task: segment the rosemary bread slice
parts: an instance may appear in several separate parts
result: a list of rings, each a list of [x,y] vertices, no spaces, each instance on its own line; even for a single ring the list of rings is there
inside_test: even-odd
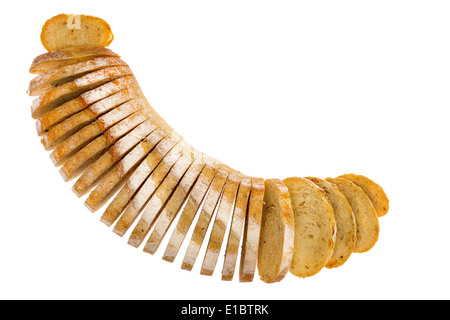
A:
[[[351,207],[346,198],[336,185],[328,181],[314,177],[308,177],[307,179],[311,181],[324,191],[333,208],[335,214],[337,230],[336,235],[336,240],[332,257],[331,258],[326,265],[327,268],[335,268],[343,265],[349,258],[353,250],[356,240],[356,223],[352,208]]]
[[[110,199],[110,198],[122,185],[127,179],[145,159],[160,142],[170,134],[173,131],[165,126],[161,126],[150,134],[127,154],[124,158],[120,160],[118,164],[112,168],[89,195],[84,204],[93,212],[97,210]],[[106,225],[110,226],[114,221],[110,221],[102,220]]]
[[[33,61],[30,67],[29,72],[33,74],[40,74],[51,71],[51,70],[69,65],[75,64],[90,59],[97,57],[120,57],[112,51],[110,49],[96,46],[90,46],[88,47],[82,47],[70,48],[59,50],[54,50],[37,56]]]
[[[280,179],[267,179],[265,182],[265,192],[258,253],[258,270],[260,278],[263,282],[272,283],[281,281],[286,275],[289,270],[294,251],[294,233],[295,229],[294,222],[294,213],[291,204],[291,199],[288,188]]]
[[[229,175],[224,187],[220,200],[209,240],[200,273],[203,275],[211,276],[213,274],[220,252],[225,234],[231,214],[232,214],[242,175],[240,172],[232,171]]]
[[[336,184],[342,193],[344,194],[352,208],[355,217],[356,225],[356,243],[353,251],[358,253],[367,252],[376,244],[379,234],[379,225],[377,213],[370,199],[364,191],[364,190],[349,180],[342,178],[327,178],[326,180]]]
[[[152,254],[156,252],[168,229],[180,211],[197,180],[205,167],[206,163],[205,154],[200,154],[188,170],[178,185],[165,206],[161,212],[153,230],[149,237],[149,238],[144,247],[144,252]]]
[[[37,96],[42,95],[58,86],[71,81],[78,77],[86,75],[88,73],[112,66],[128,66],[124,61],[117,57],[109,57],[95,57],[91,59],[70,65],[57,68],[44,73],[37,76],[30,81],[28,89],[28,94],[31,96]]]
[[[233,279],[240,245],[245,223],[252,183],[251,181],[251,177],[243,176],[239,186],[233,213],[230,230],[228,237],[222,271],[222,280],[226,281],[230,281]]]
[[[113,66],[92,72],[55,88],[44,94],[34,99],[31,109],[32,117],[36,119],[42,116],[60,105],[77,97],[81,94],[111,81],[125,76],[132,75],[131,69],[127,66]]]
[[[84,93],[74,99],[68,101],[50,111],[36,120],[36,130],[38,135],[41,136],[53,127],[73,115],[82,111],[93,104],[98,102],[114,94],[127,89],[133,84],[135,84],[135,77],[127,76],[112,81]]]
[[[75,114],[56,125],[47,132],[43,134],[41,141],[47,151],[53,149],[63,141],[85,126],[93,122],[100,116],[114,108],[133,99],[137,98],[136,92],[130,88],[121,91],[95,103],[89,107]]]
[[[239,282],[249,282],[253,281],[257,263],[262,214],[263,210],[265,189],[265,183],[263,178],[259,178],[253,177],[251,183],[251,189],[247,212],[246,215],[240,259],[239,274]]]
[[[120,236],[123,236],[141,213],[147,204],[153,194],[164,180],[172,168],[183,156],[187,147],[185,142],[181,141],[171,150],[167,154],[145,180],[130,202],[125,211],[116,224],[113,231]]]
[[[109,226],[113,224],[122,214],[131,200],[132,200],[135,194],[146,180],[148,176],[152,173],[169,151],[171,151],[183,138],[174,132],[172,132],[159,143],[155,147],[136,168],[128,178],[126,182],[108,206],[102,216],[101,221]]]
[[[78,15],[60,14],[47,20],[42,29],[41,34],[41,41],[44,47],[49,51],[77,47],[91,46],[102,47],[108,47],[113,40],[114,36],[108,23],[102,19],[87,15]]]
[[[174,191],[194,161],[199,155],[201,154],[195,151],[189,152],[184,151],[182,156],[174,165],[161,183],[150,197],[142,213],[138,222],[129,237],[128,244],[135,247],[139,247],[158,218],[159,214]]]
[[[193,267],[196,260],[208,228],[211,220],[221,196],[223,188],[226,182],[231,169],[227,166],[221,164],[216,174],[206,197],[190,241],[183,260],[181,268],[185,270],[192,270]]]
[[[177,255],[181,246],[192,223],[208,191],[217,171],[219,165],[217,161],[213,161],[207,156],[205,168],[202,171],[198,179],[195,183],[191,191],[184,207],[182,211],[163,255],[163,260],[170,262],[173,262]]]
[[[351,181],[363,189],[366,194],[368,195],[374,206],[377,212],[378,217],[383,217],[388,213],[389,207],[389,200],[386,194],[383,189],[376,183],[370,179],[362,175],[350,174],[345,174],[340,176],[340,177]]]

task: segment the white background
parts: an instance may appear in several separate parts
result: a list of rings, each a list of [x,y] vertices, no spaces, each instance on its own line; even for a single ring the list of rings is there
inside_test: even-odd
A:
[[[450,176],[449,161],[450,1],[148,1],[41,1],[15,1],[2,4],[0,25],[2,73],[0,77],[2,98],[1,147],[0,298],[5,299],[448,299],[450,280],[449,234],[450,218],[449,194]],[[369,253],[353,255],[342,268],[323,271],[311,278],[302,279],[289,275],[280,283],[267,285],[256,277],[254,283],[224,282],[220,281],[221,259],[213,277],[200,276],[198,260],[192,273],[180,269],[182,252],[172,265],[161,260],[162,248],[153,257],[129,246],[98,220],[102,212],[90,213],[71,191],[71,183],[64,183],[39,141],[30,114],[31,98],[25,94],[31,76],[28,69],[34,57],[44,52],[39,39],[41,28],[47,18],[64,13],[97,15],[110,23],[115,37],[110,49],[121,55],[132,68],[152,106],[194,146],[247,174],[266,177],[312,176],[327,177],[353,172],[368,176],[383,186],[390,199],[390,213],[380,220],[381,233],[377,245]]]

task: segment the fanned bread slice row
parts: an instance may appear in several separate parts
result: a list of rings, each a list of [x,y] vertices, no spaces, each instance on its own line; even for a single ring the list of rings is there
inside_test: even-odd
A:
[[[253,281],[257,263],[259,242],[262,216],[264,203],[265,185],[264,179],[262,178],[253,177],[251,183],[251,191],[246,216],[241,250],[239,272],[239,282],[249,282]]]
[[[351,181],[363,189],[369,197],[373,204],[377,212],[378,217],[383,217],[388,213],[389,207],[389,200],[387,196],[382,187],[370,179],[362,175],[352,174],[345,174],[340,176],[340,177]]]
[[[333,208],[324,191],[319,187],[310,181],[303,178],[294,177],[283,180],[290,192],[292,208],[294,212],[295,226],[294,252],[291,263],[290,272],[296,276],[304,278],[313,276],[321,271],[329,261],[332,256],[335,244],[336,234],[336,221]]]
[[[150,134],[127,154],[98,184],[88,197],[85,202],[86,207],[88,207],[90,211],[94,212],[99,209],[102,205],[108,201],[115,191],[117,191],[126,180],[129,175],[133,173],[136,168],[155,147],[162,140],[173,131],[164,126],[157,129]],[[113,221],[102,220],[106,225],[110,226]]]
[[[211,160],[207,158],[205,167],[196,182],[191,191],[170,238],[167,246],[163,255],[163,260],[170,262],[174,261],[193,221],[209,189],[218,169],[219,163]]]
[[[108,23],[102,19],[97,17],[86,15],[79,15],[59,14],[47,20],[42,29],[41,34],[41,41],[44,47],[49,51],[68,48],[88,46],[107,47],[113,40],[114,36]]]
[[[243,176],[239,186],[235,204],[229,233],[226,247],[222,271],[222,280],[227,281],[231,281],[234,276],[238,254],[245,223],[252,183],[251,177]]]
[[[94,57],[94,58],[71,65],[60,67],[39,75],[30,81],[28,89],[28,94],[31,96],[40,96],[60,85],[72,81],[78,77],[83,76],[88,73],[112,66],[127,66],[127,64],[121,59],[117,57]]]
[[[159,215],[154,228],[149,237],[144,247],[144,252],[152,254],[156,252],[168,229],[180,211],[197,180],[205,167],[206,163],[205,154],[200,154],[188,170],[182,179]]]
[[[348,260],[352,253],[356,240],[356,223],[352,208],[344,195],[335,184],[325,180],[314,177],[307,177],[307,179],[311,181],[324,191],[333,208],[335,214],[337,230],[336,235],[336,240],[332,257],[331,258],[326,265],[327,268],[336,268],[343,265]]]
[[[131,131],[116,142],[104,153],[84,171],[74,184],[72,190],[79,197],[85,195],[95,183],[133,148],[155,130],[159,128],[159,124],[154,122],[154,120],[150,118],[140,124]]]
[[[285,277],[289,270],[294,252],[294,233],[295,229],[294,222],[294,213],[291,204],[291,198],[288,189],[281,179],[267,179],[265,182],[265,193],[258,252],[258,271],[260,278],[263,282],[270,283],[279,282]]]
[[[202,207],[190,241],[183,260],[181,268],[185,270],[191,271],[194,265],[208,229],[211,220],[214,214],[217,205],[218,205],[223,189],[231,170],[228,166],[221,164],[218,169],[211,186],[205,199]]]
[[[165,179],[172,169],[183,157],[183,155],[186,151],[187,145],[185,141],[181,141],[171,150],[167,154],[145,180],[130,202],[126,209],[116,224],[113,230],[118,236],[124,236],[127,231],[142,212],[151,198],[153,194]]]
[[[36,130],[38,135],[41,136],[53,127],[73,115],[82,111],[93,104],[98,102],[114,94],[127,89],[131,86],[136,84],[135,78],[131,76],[127,76],[122,78],[117,79],[95,88],[82,94],[76,98],[68,101],[47,113],[36,120]]]
[[[31,110],[33,119],[37,119],[60,105],[77,97],[81,94],[109,82],[122,77],[132,75],[131,69],[127,66],[113,66],[92,72],[55,88],[33,100]]]
[[[68,49],[54,50],[37,56],[33,61],[30,67],[29,72],[33,74],[40,74],[48,72],[54,69],[77,63],[97,57],[120,57],[110,49],[96,46],[84,46],[86,47],[66,48]]]
[[[144,111],[142,112],[138,111],[111,127],[101,135],[97,137],[68,159],[60,169],[60,173],[64,180],[68,181],[81,174],[84,169],[98,158],[111,146],[118,140],[139,125],[152,117]],[[154,122],[155,127],[159,125],[157,122]]]
[[[55,148],[50,155],[50,157],[55,166],[59,166],[63,164],[73,155],[97,137],[103,134],[116,125],[122,122],[130,122],[135,123],[145,116],[144,106],[139,99],[133,99],[114,108],[91,123],[87,125],[66,139]]]
[[[102,222],[109,226],[113,224],[122,214],[131,200],[132,200],[135,194],[146,180],[148,176],[152,173],[169,151],[171,151],[183,138],[174,132],[172,132],[160,142],[151,151],[132,173],[128,178],[126,182],[110,203],[101,217]]]
[[[210,276],[212,275],[216,266],[229,221],[233,211],[242,175],[240,172],[232,171],[229,175],[224,187],[222,196],[220,197],[220,201],[210,236],[201,268],[200,274]]]
[[[75,114],[56,125],[42,136],[41,141],[46,150],[52,150],[63,141],[85,126],[93,122],[99,117],[112,109],[133,99],[137,98],[137,92],[131,88],[128,88],[95,103],[89,107]]]
[[[379,225],[377,213],[370,199],[364,191],[364,190],[349,180],[342,178],[327,178],[326,180],[336,184],[342,193],[344,194],[351,206],[355,217],[356,225],[356,243],[353,251],[357,253],[361,253],[369,251],[377,242],[379,234]]]
[[[186,149],[181,158],[176,162],[162,182],[151,196],[148,201],[142,213],[138,222],[134,228],[128,240],[128,244],[135,247],[139,247],[158,218],[161,211],[182,179],[193,163],[200,155],[200,153],[195,151],[190,152]]]

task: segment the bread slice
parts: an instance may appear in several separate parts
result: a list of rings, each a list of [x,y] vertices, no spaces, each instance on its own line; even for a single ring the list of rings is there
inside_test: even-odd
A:
[[[170,239],[163,255],[163,260],[170,262],[173,262],[177,255],[189,229],[210,187],[218,168],[219,164],[208,159],[207,158],[205,167],[192,189],[187,200],[183,210],[174,229]]]
[[[169,199],[179,183],[195,160],[200,156],[200,153],[194,151],[192,152],[185,152],[178,162],[176,162],[162,182],[151,196],[138,222],[129,237],[128,244],[135,247],[139,247],[159,216],[159,214]]]
[[[153,194],[164,180],[172,168],[183,156],[187,147],[185,142],[183,140],[167,153],[167,154],[157,166],[153,172],[149,175],[139,189],[134,195],[133,199],[130,202],[125,211],[116,224],[113,230],[118,235],[123,236],[127,231],[145,207]]]
[[[174,132],[172,132],[159,143],[155,147],[138,166],[128,178],[125,184],[107,207],[101,218],[102,222],[108,225],[112,225],[122,214],[141,186],[146,180],[148,176],[152,173],[162,160],[183,138]]]
[[[181,268],[185,270],[192,270],[193,267],[198,255],[209,225],[218,203],[229,174],[231,170],[229,167],[221,164],[218,169],[211,186],[206,197],[190,241],[183,260]]]
[[[84,204],[93,212],[99,209],[103,204],[107,202],[114,192],[120,188],[130,174],[132,174],[138,166],[158,144],[161,141],[173,131],[163,126],[154,131],[135,147],[104,177],[90,194]],[[113,221],[101,221],[110,226]]]
[[[289,191],[285,184],[280,179],[267,179],[265,182],[265,187],[264,204],[262,218],[258,252],[258,270],[260,278],[263,282],[272,283],[281,281],[286,275],[289,270],[294,250],[294,213],[291,204],[291,200]]]
[[[46,50],[50,51],[76,47],[92,46],[101,47],[108,47],[113,40],[114,36],[108,23],[102,19],[96,17],[85,15],[79,15],[59,14],[46,21],[42,29],[41,36],[41,41]]]
[[[90,46],[88,47],[77,47],[51,51],[36,57],[33,61],[30,67],[29,72],[33,74],[42,74],[58,68],[82,62],[97,57],[116,57],[120,58],[119,56],[109,49],[96,46]]]
[[[121,59],[117,57],[97,57],[71,65],[60,67],[39,75],[30,81],[28,89],[28,94],[31,96],[39,96],[44,94],[58,86],[68,82],[72,81],[76,78],[101,69],[112,66],[127,66],[127,64]]]
[[[92,164],[85,170],[75,183],[72,189],[75,194],[80,197],[86,194],[95,183],[134,147],[154,131],[159,128],[159,125],[154,123],[153,119],[148,119],[140,124],[131,131],[116,142]]]
[[[335,215],[337,228],[336,237],[336,242],[334,248],[333,255],[326,265],[327,268],[336,268],[343,265],[349,258],[353,250],[356,240],[356,223],[352,208],[351,207],[346,198],[336,185],[328,181],[314,177],[308,177],[307,179],[311,181],[324,191],[333,208]]]
[[[259,242],[262,216],[264,202],[265,186],[264,178],[252,178],[251,187],[251,191],[246,216],[241,251],[239,273],[239,282],[249,282],[253,281],[257,263]]]
[[[114,94],[127,89],[133,84],[135,84],[135,78],[130,76],[125,77],[114,80],[96,88],[82,94],[76,98],[68,101],[52,110],[39,118],[36,122],[36,130],[38,135],[41,136],[56,125],[75,114],[82,111],[93,104],[98,102]],[[104,105],[104,102],[99,105]]]
[[[240,183],[232,217],[231,225],[226,247],[224,261],[222,271],[222,280],[226,281],[230,281],[233,279],[241,240],[244,228],[251,189],[252,184],[251,177],[243,176]]]
[[[242,174],[236,171],[232,171],[229,175],[223,190],[223,194],[220,198],[220,203],[217,211],[209,240],[200,273],[204,275],[212,276],[219,256],[228,223],[233,210],[242,176]]]
[[[201,154],[194,162],[188,170],[178,185],[165,206],[161,212],[153,230],[149,238],[144,247],[144,252],[152,254],[156,252],[168,229],[180,211],[198,178],[205,167],[206,163],[205,155]]]
[[[62,165],[72,156],[96,138],[107,132],[114,126],[123,123],[138,124],[147,119],[147,114],[144,109],[144,106],[139,99],[134,99],[114,108],[110,111],[100,117],[90,124],[84,127],[72,135],[57,146],[50,155],[50,157],[56,167],[57,166]],[[110,132],[114,130],[113,128]]]
[[[106,98],[75,114],[56,125],[47,132],[43,134],[41,141],[47,151],[53,149],[63,141],[85,126],[93,122],[100,116],[114,108],[131,100],[137,98],[136,92],[130,88],[121,91]]]
[[[376,183],[370,179],[362,175],[352,174],[346,174],[339,176],[351,181],[364,190],[369,197],[373,204],[377,212],[378,217],[383,217],[388,213],[389,207],[389,200],[386,194],[383,189]]]
[[[92,72],[60,86],[56,87],[43,95],[40,96],[34,100],[31,109],[33,119],[37,119],[60,105],[77,97],[81,94],[102,85],[106,83],[125,76],[132,75],[131,69],[127,66],[113,66]]]
[[[370,199],[364,191],[364,190],[349,180],[342,178],[327,178],[326,180],[336,184],[340,190],[346,197],[352,208],[355,217],[356,225],[356,243],[353,251],[357,253],[361,253],[369,251],[377,242],[379,234],[379,224],[376,211]]]

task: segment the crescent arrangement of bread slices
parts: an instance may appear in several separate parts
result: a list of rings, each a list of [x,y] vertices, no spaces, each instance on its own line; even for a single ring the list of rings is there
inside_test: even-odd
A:
[[[376,243],[380,232],[379,219],[388,213],[389,200],[384,191],[377,183],[362,175],[346,174],[334,178],[292,177],[286,179],[251,177],[194,148],[159,116],[146,99],[132,71],[119,55],[106,48],[113,39],[111,28],[104,20],[91,16],[62,14],[48,20],[42,29],[41,40],[48,52],[33,59],[30,70],[35,76],[28,86],[28,95],[35,97],[31,107],[31,117],[36,120],[37,134],[55,166],[59,167],[64,181],[74,181],[72,191],[79,197],[86,196],[85,205],[92,212],[103,210],[99,219],[121,237],[128,236],[128,244],[154,255],[167,239],[161,259],[173,263],[178,256],[183,270],[193,270],[195,263],[200,267],[200,274],[211,276],[220,264],[222,281],[231,281],[237,272],[240,282],[253,282],[256,273],[263,282],[272,283],[281,281],[289,274],[302,278],[314,276],[322,270],[343,266],[354,253],[368,252]],[[179,255],[184,245],[186,251]]]

